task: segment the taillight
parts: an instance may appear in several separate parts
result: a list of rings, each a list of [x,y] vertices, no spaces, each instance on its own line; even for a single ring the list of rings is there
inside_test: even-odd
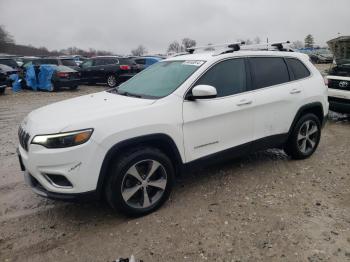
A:
[[[132,68],[128,65],[120,65],[120,69],[123,70],[129,70]]]
[[[59,72],[58,71],[57,76],[61,78],[65,78],[69,77],[69,73],[65,72]]]

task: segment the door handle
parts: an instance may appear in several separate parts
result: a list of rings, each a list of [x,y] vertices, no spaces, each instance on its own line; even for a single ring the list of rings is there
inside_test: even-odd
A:
[[[237,106],[240,106],[252,104],[252,100],[246,100],[245,99],[241,100],[238,104],[237,102]]]
[[[290,94],[296,94],[301,93],[301,90],[299,89],[292,89],[290,92]]]

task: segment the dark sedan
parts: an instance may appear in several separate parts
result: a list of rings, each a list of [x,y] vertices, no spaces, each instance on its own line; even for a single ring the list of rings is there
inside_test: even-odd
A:
[[[82,70],[80,70],[82,81],[90,84],[101,83],[106,83],[110,87],[114,87],[127,80],[134,76],[139,70],[137,66],[131,59],[112,56],[103,56],[99,57],[95,57],[87,60],[80,66]]]

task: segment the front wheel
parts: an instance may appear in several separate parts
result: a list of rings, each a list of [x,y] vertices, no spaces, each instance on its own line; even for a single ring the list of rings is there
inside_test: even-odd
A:
[[[152,148],[136,148],[128,152],[113,164],[105,188],[106,198],[111,207],[128,215],[135,216],[141,216],[152,212],[159,208],[168,198],[170,194],[174,180],[174,169],[172,164],[168,157],[158,149]]]
[[[319,118],[315,114],[309,113],[303,116],[298,120],[291,133],[285,148],[286,153],[294,159],[304,159],[310,157],[315,151],[319,143],[321,135],[321,126]]]

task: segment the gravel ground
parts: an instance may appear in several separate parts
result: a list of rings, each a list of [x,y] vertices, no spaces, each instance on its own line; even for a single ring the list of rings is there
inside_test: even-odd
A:
[[[110,261],[133,254],[138,258],[146,261],[350,261],[350,123],[348,117],[332,114],[323,132],[319,148],[311,158],[301,161],[290,160],[282,151],[268,150],[188,173],[176,186],[170,200],[158,211],[145,217],[133,219],[114,213],[103,203],[88,203],[82,204],[51,201],[35,195],[24,183],[15,152],[18,126],[23,117],[32,110],[47,104],[83,94],[101,91],[104,87],[81,86],[77,92],[39,93],[25,91],[15,94],[7,90],[7,95],[0,98],[0,261]]]

